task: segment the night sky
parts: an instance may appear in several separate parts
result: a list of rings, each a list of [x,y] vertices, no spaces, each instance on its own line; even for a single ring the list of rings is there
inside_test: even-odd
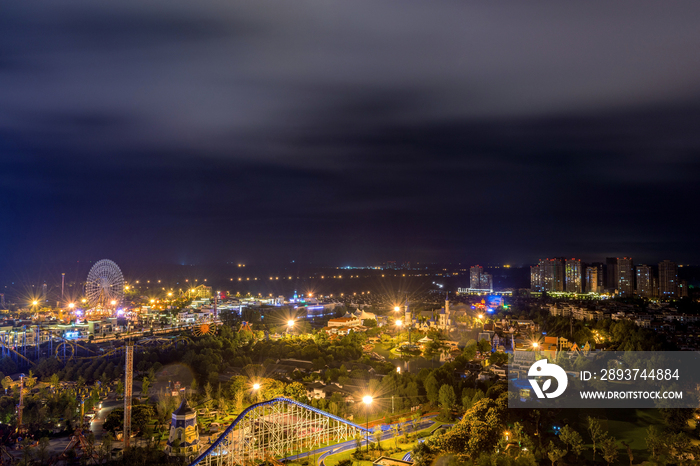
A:
[[[3,2],[0,17],[0,267],[20,268],[25,263],[73,262],[110,258],[119,263],[287,263],[292,260],[324,265],[373,264],[388,260],[482,263],[531,263],[541,257],[564,256],[595,260],[626,255],[638,262],[671,259],[681,263],[700,263],[698,200],[700,189],[700,2],[589,2],[321,2],[124,1]]]

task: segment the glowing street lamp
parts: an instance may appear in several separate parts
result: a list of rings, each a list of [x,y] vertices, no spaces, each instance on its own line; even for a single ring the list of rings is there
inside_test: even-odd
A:
[[[252,388],[256,391],[260,389],[260,384],[258,383],[254,383]]]
[[[369,430],[368,423],[369,409],[373,401],[373,397],[369,395],[365,395],[362,399],[362,400],[366,407],[366,429],[367,441],[366,439],[367,445],[367,451],[369,454]]]
[[[34,300],[33,302],[32,300],[32,304],[33,306],[37,306],[38,305],[38,301]]]
[[[400,306],[395,306],[394,309],[395,312],[399,312],[400,310]]]
[[[118,303],[114,300],[112,300],[111,302],[111,306],[112,304],[113,306],[117,304]]]
[[[537,342],[533,342],[532,344],[533,348],[537,349],[539,347],[539,343]]]
[[[72,309],[75,307],[75,304],[71,302],[71,303],[68,304],[68,306],[71,310]]]
[[[404,323],[400,320],[397,320],[395,323],[396,326],[400,328],[403,324]]]

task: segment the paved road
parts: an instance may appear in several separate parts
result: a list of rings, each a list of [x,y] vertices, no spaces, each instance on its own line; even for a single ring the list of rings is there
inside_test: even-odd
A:
[[[112,410],[119,407],[123,407],[123,401],[117,401],[112,393],[107,400],[102,402],[102,409],[99,410],[93,419],[90,425],[90,430],[94,435],[96,440],[100,440],[103,436],[103,425],[106,418]]]

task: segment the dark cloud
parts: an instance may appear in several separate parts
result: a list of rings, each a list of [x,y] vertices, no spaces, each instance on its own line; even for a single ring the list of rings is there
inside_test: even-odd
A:
[[[541,255],[633,255],[651,260],[668,257],[683,261],[700,261],[692,246],[698,223],[688,206],[698,194],[700,99],[699,12],[697,2],[679,2],[672,9],[645,2],[569,4],[551,3],[449,4],[353,2],[349,4],[180,2],[72,2],[61,5],[14,3],[0,17],[0,137],[3,253],[0,260],[118,256],[135,261],[285,260],[302,255],[318,262],[400,260],[532,261]]]

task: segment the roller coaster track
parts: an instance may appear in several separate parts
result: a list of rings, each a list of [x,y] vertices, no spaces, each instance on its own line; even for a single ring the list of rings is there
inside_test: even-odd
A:
[[[125,346],[120,346],[109,351],[100,354],[68,340],[64,340],[64,342],[56,348],[55,356],[64,363],[70,360],[75,361],[81,361],[122,356],[125,351]],[[189,344],[193,342],[189,337],[183,336],[178,336],[180,337],[167,339],[162,337],[150,337],[142,339],[136,342],[136,346],[142,348],[150,348],[154,347],[165,348],[178,344]],[[89,356],[76,356],[77,352],[75,346],[71,352],[71,355],[64,358],[59,355],[59,351],[60,346],[65,344],[72,345],[88,350],[95,355]]]
[[[191,462],[189,466],[229,466],[246,464],[251,461],[273,457],[284,457],[288,453],[323,444],[351,439],[359,433],[368,434],[370,430],[339,417],[288,398],[279,397],[254,404],[243,411],[237,417],[222,433],[213,444]]]
[[[8,350],[14,354],[30,364],[31,365],[35,365],[35,363],[26,357],[9,346],[6,345],[0,341],[0,346],[1,346],[7,350]]]

